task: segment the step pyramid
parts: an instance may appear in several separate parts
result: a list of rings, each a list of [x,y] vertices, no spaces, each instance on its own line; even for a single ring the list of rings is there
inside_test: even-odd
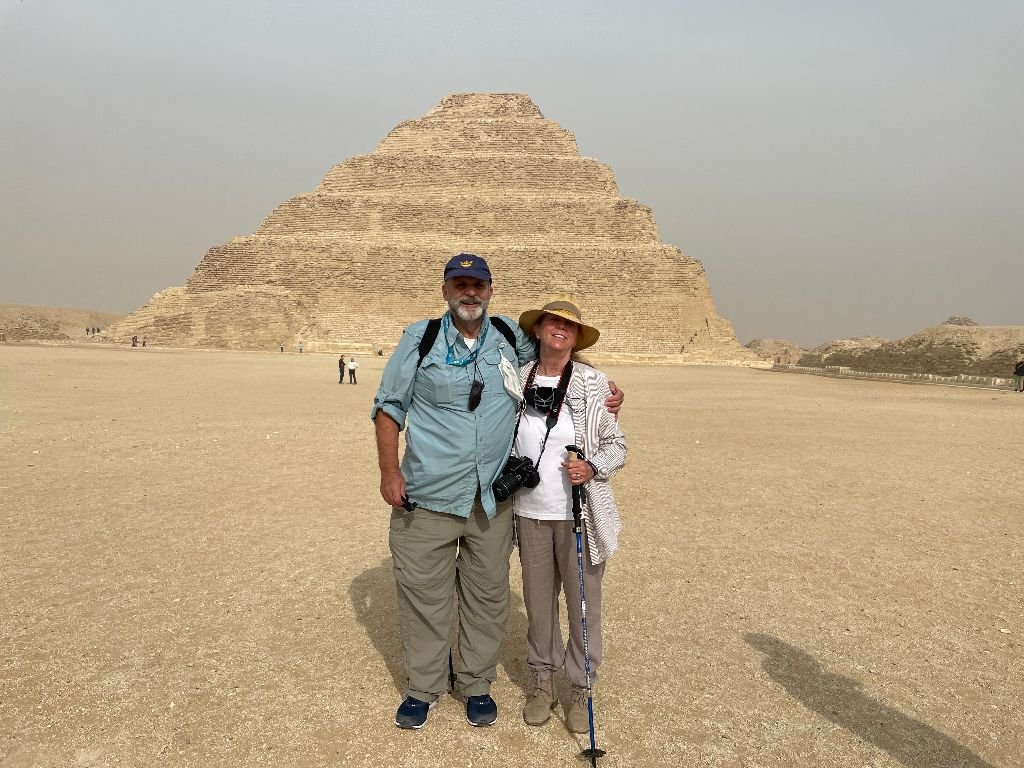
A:
[[[308,351],[392,350],[408,322],[441,315],[442,266],[453,254],[469,251],[486,257],[496,278],[491,311],[514,317],[553,292],[570,291],[580,296],[588,320],[603,330],[596,354],[679,356],[684,360],[747,360],[755,357],[738,343],[731,325],[716,313],[703,265],[661,240],[650,208],[619,195],[611,168],[580,154],[573,133],[548,119],[525,94],[453,94],[421,118],[400,123],[370,155],[353,157],[330,169],[316,190],[288,200],[272,211],[254,232],[209,249],[185,285],[159,292],[106,334],[116,341],[144,335],[155,345],[274,349],[282,342],[291,350],[301,340]]]

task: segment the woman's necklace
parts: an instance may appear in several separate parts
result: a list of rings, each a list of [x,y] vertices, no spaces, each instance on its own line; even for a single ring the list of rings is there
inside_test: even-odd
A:
[[[548,370],[543,363],[538,362],[537,374],[541,376],[554,377],[559,377],[564,369],[564,364],[558,366],[557,369],[552,372],[548,372]]]

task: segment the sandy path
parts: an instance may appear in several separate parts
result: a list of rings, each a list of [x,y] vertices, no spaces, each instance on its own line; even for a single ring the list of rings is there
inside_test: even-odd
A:
[[[313,355],[6,345],[0,353],[0,766],[465,766],[578,765],[576,741],[555,718],[540,730],[523,725],[525,621],[518,578],[500,678],[493,691],[502,715],[492,729],[471,729],[456,702],[445,696],[422,733],[401,732],[391,724],[403,677],[386,540],[386,509],[379,497],[369,408],[383,360],[362,359],[360,386],[337,385],[336,358]],[[623,545],[606,575],[606,657],[596,707],[603,766],[967,766],[1016,766],[1024,749],[1022,534],[1024,394],[827,379],[742,369],[618,367],[609,371],[629,392],[624,421],[631,461],[616,483],[625,525]]]

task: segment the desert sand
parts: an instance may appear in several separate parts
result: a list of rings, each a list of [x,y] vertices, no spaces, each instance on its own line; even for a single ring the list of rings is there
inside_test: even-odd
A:
[[[5,345],[0,354],[0,766],[578,766],[584,738],[568,734],[557,715],[542,728],[528,728],[519,717],[529,679],[523,659],[526,623],[513,553],[513,609],[494,695],[501,715],[492,729],[471,729],[458,702],[444,696],[422,732],[402,732],[391,724],[404,682],[386,537],[388,510],[380,498],[369,409],[384,360],[361,357],[360,385],[338,385],[335,356],[216,351]],[[623,546],[609,564],[605,585],[605,661],[594,697],[602,766],[861,767],[1018,766],[1024,753],[1023,656],[1024,395],[1001,391],[832,379],[739,368],[617,366],[607,370],[628,393],[622,421],[631,447],[629,463],[614,483],[624,518]]]

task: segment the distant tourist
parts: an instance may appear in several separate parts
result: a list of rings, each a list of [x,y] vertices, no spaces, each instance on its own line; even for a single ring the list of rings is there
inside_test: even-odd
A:
[[[344,355],[341,355],[339,359],[338,365],[339,371],[339,384],[343,384],[346,367],[346,363]]]
[[[488,316],[487,309],[493,292],[491,272],[484,258],[463,252],[445,265],[442,292],[449,309],[440,319],[420,321],[406,327],[385,368],[372,410],[378,451],[381,496],[392,508],[389,540],[396,583],[407,683],[404,700],[395,713],[396,726],[415,730],[425,725],[430,708],[448,689],[449,635],[456,590],[458,594],[460,666],[452,692],[464,700],[467,719],[472,726],[489,726],[497,720],[497,706],[489,694],[501,653],[509,607],[509,558],[512,548],[513,511],[511,501],[496,502],[492,483],[503,471],[512,441],[517,405],[522,396],[518,378],[520,364],[537,358],[533,342],[512,319]],[[399,433],[406,432],[404,459],[399,463]],[[623,397],[618,396],[609,404],[617,411]]]
[[[356,371],[359,366],[354,356],[349,360],[347,365],[348,369],[349,377],[349,383],[353,385],[357,383],[356,378]]]
[[[304,347],[304,343],[305,342],[301,341],[298,344],[298,351],[300,354],[303,353]]]
[[[100,332],[100,328],[96,327],[94,327],[93,330],[93,334],[96,335]]]
[[[144,349],[147,345],[147,337],[143,337],[142,342],[142,346]]]
[[[133,335],[131,338],[131,346],[134,348],[138,346],[138,339],[137,335]]]
[[[92,331],[92,329],[91,328],[87,328],[86,331],[86,335],[89,336],[91,335]]]
[[[279,342],[280,352],[283,353],[284,351],[284,342],[282,341]]]
[[[1014,369],[1015,387],[1015,392],[1024,392],[1024,359],[1021,359],[1016,365]]]

